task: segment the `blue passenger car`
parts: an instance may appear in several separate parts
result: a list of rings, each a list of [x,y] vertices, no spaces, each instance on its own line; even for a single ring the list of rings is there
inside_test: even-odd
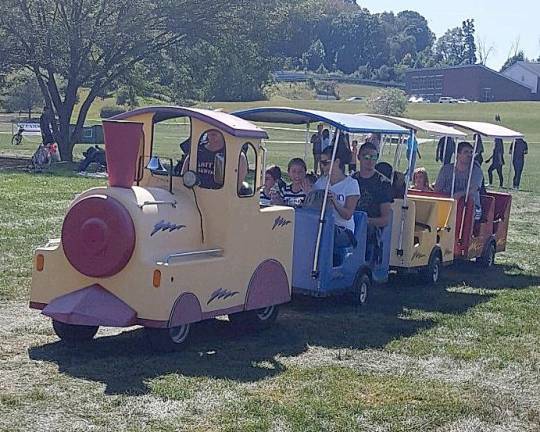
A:
[[[295,222],[292,283],[294,292],[317,297],[327,297],[335,294],[352,292],[354,303],[362,304],[366,301],[370,283],[385,283],[388,278],[392,227],[391,224],[378,231],[376,236],[377,240],[368,242],[368,231],[367,214],[358,211],[354,213],[356,246],[334,250],[334,215],[330,208],[326,208],[324,198],[319,206],[304,206],[295,210]],[[335,137],[341,132],[356,134],[376,133],[399,136],[410,135],[408,130],[384,120],[367,116],[288,108],[267,107],[237,111],[232,114],[244,119],[257,122],[288,124],[304,124],[308,132],[310,123],[323,123],[336,129]],[[308,133],[306,133],[306,145],[304,149],[304,157],[308,155],[307,146]]]

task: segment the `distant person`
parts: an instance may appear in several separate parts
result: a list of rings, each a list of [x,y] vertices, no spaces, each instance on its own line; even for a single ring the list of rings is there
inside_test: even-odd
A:
[[[350,164],[352,156],[352,152],[350,148],[349,135],[343,132],[339,135],[336,153],[336,158],[339,158],[342,164],[346,165]]]
[[[464,197],[467,193],[467,186],[469,183],[469,173],[471,168],[471,164],[473,164],[471,179],[468,191],[469,196],[474,200],[475,210],[475,220],[481,220],[482,211],[480,197],[480,191],[483,181],[483,174],[480,167],[473,159],[473,146],[468,142],[459,142],[458,147],[455,164],[444,165],[440,171],[434,187],[435,192],[442,193],[450,196],[452,192],[452,185],[455,170],[455,178],[453,198],[458,199]]]
[[[513,188],[519,190],[521,179],[522,174],[524,167],[525,157],[528,153],[528,147],[527,142],[521,138],[515,139],[515,148],[513,143],[510,149],[510,154],[514,154],[512,160],[514,171]]]
[[[451,137],[441,137],[438,142],[436,152],[436,162],[442,161],[443,165],[447,165],[451,163],[453,155],[455,151],[455,140]]]
[[[351,173],[355,172],[357,168],[357,164],[356,164],[358,153],[358,142],[357,140],[353,140],[351,144],[351,162],[349,165],[349,169]]]
[[[327,128],[323,130],[322,137],[323,135],[322,144],[322,151],[324,151],[324,149],[330,146],[330,132]]]
[[[47,145],[55,142],[54,133],[55,128],[54,127],[56,121],[51,110],[48,106],[45,106],[40,117],[40,127],[42,138],[43,145]]]
[[[486,160],[486,163],[492,162],[488,169],[489,184],[493,186],[493,171],[496,171],[499,179],[499,185],[501,189],[504,183],[503,174],[503,167],[505,163],[504,158],[504,153],[503,140],[500,138],[496,138],[495,140],[493,152],[491,157]]]
[[[483,162],[483,156],[484,148],[482,139],[481,135],[477,134],[474,134],[474,140],[476,144],[476,150],[474,160],[481,166]]]
[[[312,150],[314,162],[314,173],[318,173],[320,157],[323,149],[322,147],[323,143],[323,131],[324,127],[323,124],[317,124],[317,133],[312,134],[310,141],[312,145]]]
[[[378,153],[380,153],[380,150],[382,138],[382,134],[380,133],[369,133],[366,138],[365,143],[370,143],[374,145],[377,150]]]

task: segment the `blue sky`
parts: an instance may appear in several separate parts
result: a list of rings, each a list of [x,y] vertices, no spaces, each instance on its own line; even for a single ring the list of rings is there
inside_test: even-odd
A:
[[[374,13],[388,11],[414,10],[422,14],[428,21],[431,28],[439,38],[448,28],[459,26],[465,18],[474,18],[476,26],[476,37],[486,42],[486,46],[494,46],[494,51],[488,59],[487,65],[498,70],[507,58],[512,47],[519,38],[519,47],[524,51],[526,56],[535,60],[540,56],[540,0],[512,0],[508,1],[490,0],[412,0],[405,2],[400,2],[393,0],[357,0],[357,3]]]

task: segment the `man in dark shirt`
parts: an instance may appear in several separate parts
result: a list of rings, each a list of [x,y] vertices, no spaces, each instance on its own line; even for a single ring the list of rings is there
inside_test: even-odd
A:
[[[367,142],[360,147],[358,155],[359,163],[359,171],[355,173],[353,177],[358,181],[360,192],[360,199],[356,209],[367,213],[369,225],[375,227],[384,227],[390,223],[391,214],[392,192],[391,183],[383,178],[375,169],[379,156],[378,150],[374,144]]]
[[[513,188],[519,189],[520,185],[521,177],[524,166],[525,159],[525,155],[528,154],[528,147],[527,142],[520,138],[515,140],[515,145],[513,143],[510,149],[510,154],[514,154],[513,155],[512,161],[514,169]]]

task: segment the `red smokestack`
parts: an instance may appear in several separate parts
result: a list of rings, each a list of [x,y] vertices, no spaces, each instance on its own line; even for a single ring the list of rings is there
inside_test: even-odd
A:
[[[104,120],[103,124],[109,186],[114,187],[118,187],[131,188],[136,176],[137,160],[138,153],[144,140],[143,123],[124,121]]]

